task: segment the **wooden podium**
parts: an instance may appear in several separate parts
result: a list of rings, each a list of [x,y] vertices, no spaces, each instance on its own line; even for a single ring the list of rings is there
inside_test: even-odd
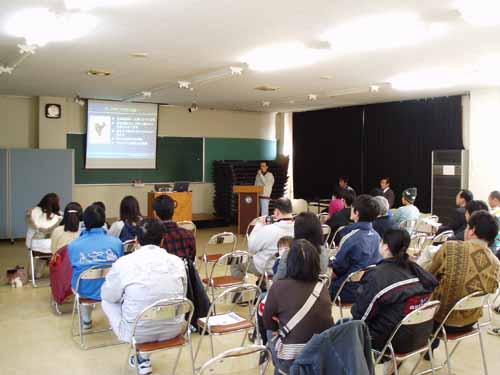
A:
[[[156,218],[152,205],[155,198],[162,195],[169,195],[176,203],[176,207],[174,213],[173,220],[174,222],[183,221],[192,221],[192,192],[148,192],[148,218]]]
[[[259,194],[263,192],[263,186],[245,186],[241,185],[239,186],[233,186],[233,192],[238,193],[238,234],[245,234],[248,226],[253,219],[260,216]]]

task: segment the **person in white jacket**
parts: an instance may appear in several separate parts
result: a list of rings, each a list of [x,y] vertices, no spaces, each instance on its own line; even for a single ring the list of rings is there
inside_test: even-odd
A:
[[[294,224],[292,214],[292,205],[290,200],[286,198],[281,198],[275,201],[275,206],[273,218],[273,223],[266,223],[266,216],[259,218],[248,239],[248,250],[253,256],[248,267],[248,272],[259,276],[263,274],[267,260],[278,252],[278,241],[285,236],[294,236]],[[246,265],[237,264],[231,266],[231,272],[233,276],[241,278],[244,276],[244,272]],[[272,263],[266,271],[272,272]]]
[[[269,215],[269,203],[274,183],[274,178],[273,174],[269,170],[269,166],[267,161],[262,161],[260,164],[260,168],[256,175],[255,184],[257,186],[263,186],[264,190],[260,197],[259,201],[261,210],[261,216],[265,216]]]
[[[180,298],[185,297],[187,288],[187,276],[184,264],[181,258],[168,253],[160,247],[163,237],[163,226],[160,221],[153,219],[144,219],[137,227],[137,241],[141,247],[130,254],[117,260],[108,274],[101,290],[102,307],[109,320],[113,331],[121,341],[130,342],[132,333],[133,322],[144,308],[162,299]],[[162,341],[172,339],[180,334],[183,323],[183,317],[178,319],[161,321],[145,321],[137,326],[135,337],[138,343]],[[150,355],[138,353],[139,371],[141,375],[151,374],[152,370]],[[133,354],[129,360],[129,366],[134,367],[135,358]]]

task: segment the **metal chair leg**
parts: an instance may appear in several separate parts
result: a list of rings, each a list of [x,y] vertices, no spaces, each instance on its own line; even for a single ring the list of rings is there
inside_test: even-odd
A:
[[[488,375],[487,364],[485,356],[485,349],[482,335],[480,326],[478,329],[478,334],[480,343],[480,347],[482,359],[482,363],[483,367],[484,375]]]
[[[29,249],[30,257],[31,275],[31,280],[33,288],[35,288],[37,287],[36,280],[35,266],[34,262],[35,260],[33,256],[33,252],[30,250]]]
[[[175,375],[176,370],[180,359],[180,357],[182,353],[183,346],[180,346],[178,353],[176,357],[176,359],[174,363],[174,367],[173,370],[172,375]]]
[[[430,361],[431,366],[432,374],[435,375],[434,360],[433,356],[433,352],[432,347],[430,342],[429,340],[428,349],[428,350]],[[420,364],[420,361],[422,357],[421,357],[419,361]]]
[[[192,371],[192,375],[195,375],[196,371],[195,366],[195,362],[193,354],[193,350],[192,343],[191,335],[189,335],[188,343],[190,351],[190,355]]]
[[[136,375],[140,375],[139,366],[139,354],[136,348],[134,351],[134,363],[136,371]]]
[[[446,337],[446,333],[443,329],[443,339],[445,347],[446,358],[446,362],[448,369],[448,375],[452,375],[452,372],[451,363],[449,350],[447,336]]]

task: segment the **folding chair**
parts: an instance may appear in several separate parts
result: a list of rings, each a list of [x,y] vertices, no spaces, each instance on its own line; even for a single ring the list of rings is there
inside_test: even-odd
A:
[[[184,229],[192,231],[194,237],[196,237],[196,233],[197,229],[196,225],[191,221],[183,220],[185,221],[181,221],[177,222],[178,227],[184,228]]]
[[[332,301],[334,306],[338,307],[340,311],[340,318],[343,319],[343,308],[351,308],[353,305],[353,303],[346,303],[342,304],[341,298],[340,296],[344,288],[348,283],[355,282],[357,283],[360,282],[366,272],[367,271],[376,267],[376,265],[371,265],[365,268],[354,272],[348,275],[346,279],[342,283],[339,288],[335,296]]]
[[[418,233],[412,238],[410,248],[411,250],[412,248],[411,255],[417,258],[421,253],[424,248],[428,245],[433,243],[432,242],[433,236],[429,236],[428,234],[424,233]]]
[[[410,220],[406,220],[400,223],[400,229],[405,229],[409,232],[410,236],[413,236],[415,234],[418,221],[417,219],[408,219]]]
[[[212,266],[209,277],[202,280],[202,281],[210,291],[212,301],[215,299],[216,289],[226,289],[238,285],[244,284],[247,278],[247,272],[251,256],[248,252],[238,250],[221,256]],[[233,265],[243,265],[245,266],[243,279],[231,275],[227,275],[227,270]],[[217,266],[222,266],[226,267],[226,276],[215,276],[215,271]]]
[[[265,282],[266,288],[268,291],[271,286],[273,275],[272,268],[277,259],[277,258],[276,254],[267,259],[264,266],[264,270],[263,274],[259,277],[257,281],[257,285],[262,289],[262,283]]]
[[[327,220],[331,217],[330,216],[327,212],[325,212],[317,214],[318,219],[319,219],[321,224],[325,224]]]
[[[249,237],[255,226],[257,222],[260,218],[261,217],[256,217],[258,218],[255,218],[248,224],[245,235],[245,239],[247,244],[247,249],[248,247],[248,243]]]
[[[340,233],[346,226],[342,226],[338,228],[333,235],[331,241],[328,246],[331,251],[331,256],[334,256],[336,253],[338,249],[338,248],[335,241]]]
[[[208,264],[212,264],[216,263],[223,254],[221,253],[208,254],[207,252],[209,248],[219,247],[233,244],[230,251],[233,252],[235,251],[237,243],[237,237],[234,233],[230,232],[223,232],[214,235],[209,239],[206,245],[202,256],[199,256],[198,259],[202,261],[204,265],[205,271],[205,276],[208,277]]]
[[[445,326],[447,321],[454,312],[467,310],[482,309],[485,304],[487,304],[488,295],[481,291],[477,291],[466,296],[456,303],[446,316],[432,338],[432,342],[437,338],[443,339],[444,343],[446,355],[446,362],[438,368],[441,368],[447,365],[449,374],[452,374],[451,358],[458,347],[461,341],[475,336],[479,337],[480,346],[484,375],[488,374],[487,366],[484,348],[484,344],[481,329],[484,326],[490,323],[490,321],[481,323],[477,322],[474,327],[470,331],[457,333],[447,333]],[[452,342],[456,343],[453,349],[450,353],[448,344]]]
[[[256,327],[255,318],[256,320],[256,309],[260,302],[261,292],[258,286],[249,284],[238,285],[224,291],[213,300],[206,318],[198,319],[197,324],[202,330],[195,355],[194,359],[197,359],[203,339],[208,331],[210,342],[211,356],[215,357],[214,351],[213,336],[231,334],[244,331],[242,346],[244,345],[247,338],[248,331]],[[240,302],[248,303],[248,319],[234,312]],[[222,309],[228,312],[216,314],[216,309],[218,305],[225,305],[230,308]],[[257,329],[257,340],[261,339]]]
[[[136,247],[136,241],[135,239],[131,239],[131,240],[126,241],[123,243],[124,249],[124,255],[130,254],[131,253],[135,251]]]
[[[388,358],[393,362],[395,375],[399,374],[397,362],[402,362],[411,357],[426,352],[428,352],[430,356],[431,368],[432,373],[435,374],[435,369],[433,363],[431,344],[432,340],[431,339],[434,317],[440,306],[440,301],[430,301],[405,316],[393,331],[391,335],[381,351],[379,351],[372,349],[372,351],[375,355],[375,365],[379,364],[383,358]],[[426,345],[408,353],[396,353],[393,346],[392,342],[401,327],[418,325],[428,323],[428,330],[425,331],[419,330],[419,334],[425,335],[427,339]],[[412,372],[416,369],[418,362]]]
[[[445,231],[439,234],[434,237],[432,242],[435,243],[443,243],[449,239],[450,238],[454,236],[454,232],[451,230],[447,230],[449,231]]]
[[[52,253],[50,252],[51,244],[51,238],[36,238],[44,235],[42,232],[36,231],[32,238],[31,237],[30,245],[28,249],[30,259],[31,281],[34,288],[38,288],[38,284],[36,282],[36,261],[40,260],[44,260],[48,262],[52,257]],[[48,284],[43,286],[49,286],[48,282]]]
[[[326,247],[327,245],[328,247],[328,239],[331,233],[331,228],[330,226],[326,224],[322,224],[321,227],[323,237],[323,241]]]
[[[179,350],[174,363],[173,374],[175,374],[183,348],[189,346],[191,359],[192,373],[194,375],[195,371],[191,334],[189,327],[194,311],[194,306],[192,302],[186,298],[179,298],[175,299],[163,299],[156,302],[145,308],[137,317],[133,325],[130,345],[127,356],[127,363],[131,351],[133,351],[135,367],[137,375],[139,375],[138,358],[138,353],[151,353],[178,348]],[[144,342],[138,343],[136,339],[137,326],[141,323],[156,321],[156,322],[173,320],[181,317],[183,318],[182,327],[179,335],[174,338],[168,340],[152,342]]]
[[[79,288],[81,280],[91,280],[104,279],[112,266],[111,264],[103,264],[101,265],[96,265],[91,267],[80,274],[76,282],[76,286],[73,290],[74,298],[74,303],[72,315],[72,323],[71,327],[72,337],[74,338],[78,336],[80,348],[84,350],[107,346],[110,344],[104,344],[89,346],[87,344],[85,338],[88,335],[110,331],[112,328],[102,329],[94,329],[83,332],[83,324],[81,314],[81,306],[90,306],[94,307],[102,302],[101,301],[87,298],[80,296],[79,292]],[[77,315],[78,323],[78,331],[75,331],[75,315]],[[112,345],[119,344],[118,342]]]
[[[266,374],[268,365],[271,358],[271,353],[268,347],[261,345],[249,345],[251,346],[240,347],[228,350],[209,360],[203,364],[199,372],[199,375],[213,374],[234,374],[236,365],[239,370],[244,370],[242,365],[246,365],[247,362],[259,364],[259,374],[262,375]],[[254,358],[247,358],[252,356]],[[248,369],[254,369],[252,367]]]

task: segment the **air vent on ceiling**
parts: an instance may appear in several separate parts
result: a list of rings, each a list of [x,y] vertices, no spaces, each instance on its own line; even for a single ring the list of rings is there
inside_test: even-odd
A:
[[[91,69],[89,70],[88,70],[87,74],[93,76],[109,76],[111,75],[111,71],[107,70],[97,69]]]
[[[270,92],[277,91],[279,90],[279,87],[275,87],[266,85],[263,85],[255,87],[255,90]]]

